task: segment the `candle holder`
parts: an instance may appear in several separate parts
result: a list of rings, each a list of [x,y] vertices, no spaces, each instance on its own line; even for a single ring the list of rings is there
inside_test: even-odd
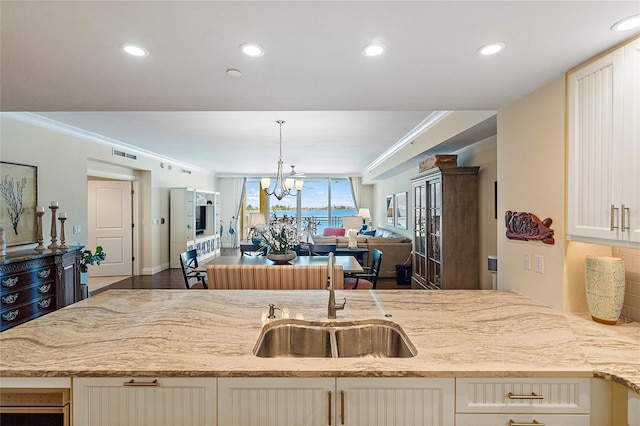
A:
[[[57,239],[56,213],[56,210],[60,207],[53,205],[49,206],[49,207],[52,211],[51,233],[51,244],[47,247],[50,249],[54,250],[58,248]]]
[[[60,244],[57,248],[64,250],[68,248],[68,247],[65,243],[65,237],[64,224],[67,219],[66,217],[59,217],[58,220],[59,220],[61,224],[60,237]]]
[[[39,251],[43,251],[47,248],[43,245],[44,240],[43,235],[42,218],[44,214],[44,210],[42,211],[36,211],[37,223],[37,236],[38,246],[35,247],[35,250]]]

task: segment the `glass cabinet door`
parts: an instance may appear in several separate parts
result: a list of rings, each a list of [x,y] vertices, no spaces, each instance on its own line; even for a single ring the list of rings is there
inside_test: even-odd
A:
[[[427,181],[426,185],[427,201],[426,207],[428,239],[426,258],[427,267],[426,276],[427,286],[431,288],[441,288],[441,269],[442,259],[441,254],[442,242],[441,227],[442,205],[442,196],[441,192],[442,186],[441,178],[437,177],[432,180]]]
[[[414,247],[413,270],[413,276],[424,284],[424,278],[426,271],[426,254],[427,250],[426,229],[426,189],[423,182],[414,186],[413,191],[414,219]]]

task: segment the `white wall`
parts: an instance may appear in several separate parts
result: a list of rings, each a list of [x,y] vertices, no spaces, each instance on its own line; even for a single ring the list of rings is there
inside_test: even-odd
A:
[[[565,197],[565,80],[561,77],[498,111],[497,151],[498,213],[500,224],[498,228],[498,289],[515,291],[533,298],[562,311],[564,300]],[[542,220],[550,217],[553,221],[551,227],[555,232],[555,245],[548,245],[538,241],[520,241],[510,240],[505,237],[504,215],[507,210],[533,213]],[[536,254],[544,258],[544,275],[534,272],[533,265]],[[525,253],[529,253],[531,270],[522,269],[522,259]]]
[[[141,259],[139,267],[143,274],[152,274],[169,266],[169,196],[171,187],[193,187],[215,191],[213,175],[194,169],[190,175],[181,172],[181,167],[176,165],[169,171],[168,162],[138,153],[138,161],[112,156],[112,147],[87,138],[35,124],[24,114],[0,113],[0,158],[4,161],[38,166],[38,204],[47,206],[52,199],[60,202],[60,209],[67,212],[68,219],[65,227],[68,243],[85,245],[87,240],[87,176],[97,176],[105,178],[138,180],[140,189],[140,214],[136,225],[140,236],[139,253]],[[50,216],[47,210],[43,221],[44,225],[45,243],[50,230]],[[81,227],[81,233],[73,235],[70,231],[75,224]],[[161,217],[166,219],[164,225],[160,224]],[[20,246],[12,249],[21,249],[28,246]]]

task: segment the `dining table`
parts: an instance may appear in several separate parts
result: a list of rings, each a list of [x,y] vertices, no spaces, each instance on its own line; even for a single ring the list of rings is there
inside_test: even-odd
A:
[[[220,256],[206,263],[209,265],[276,265],[264,255],[248,256]],[[334,258],[334,264],[342,266],[344,274],[363,273],[364,269],[354,256],[348,255],[336,255]],[[323,265],[327,265],[329,256],[298,256],[289,262],[292,266]],[[206,270],[206,265],[200,265],[201,268]]]

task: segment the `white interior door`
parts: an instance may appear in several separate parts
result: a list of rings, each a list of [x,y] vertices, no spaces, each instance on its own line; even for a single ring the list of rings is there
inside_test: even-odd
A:
[[[100,180],[89,180],[88,185],[88,249],[93,251],[98,246],[102,246],[107,255],[106,260],[98,267],[89,267],[89,276],[109,276],[132,275],[132,183],[128,181]]]

